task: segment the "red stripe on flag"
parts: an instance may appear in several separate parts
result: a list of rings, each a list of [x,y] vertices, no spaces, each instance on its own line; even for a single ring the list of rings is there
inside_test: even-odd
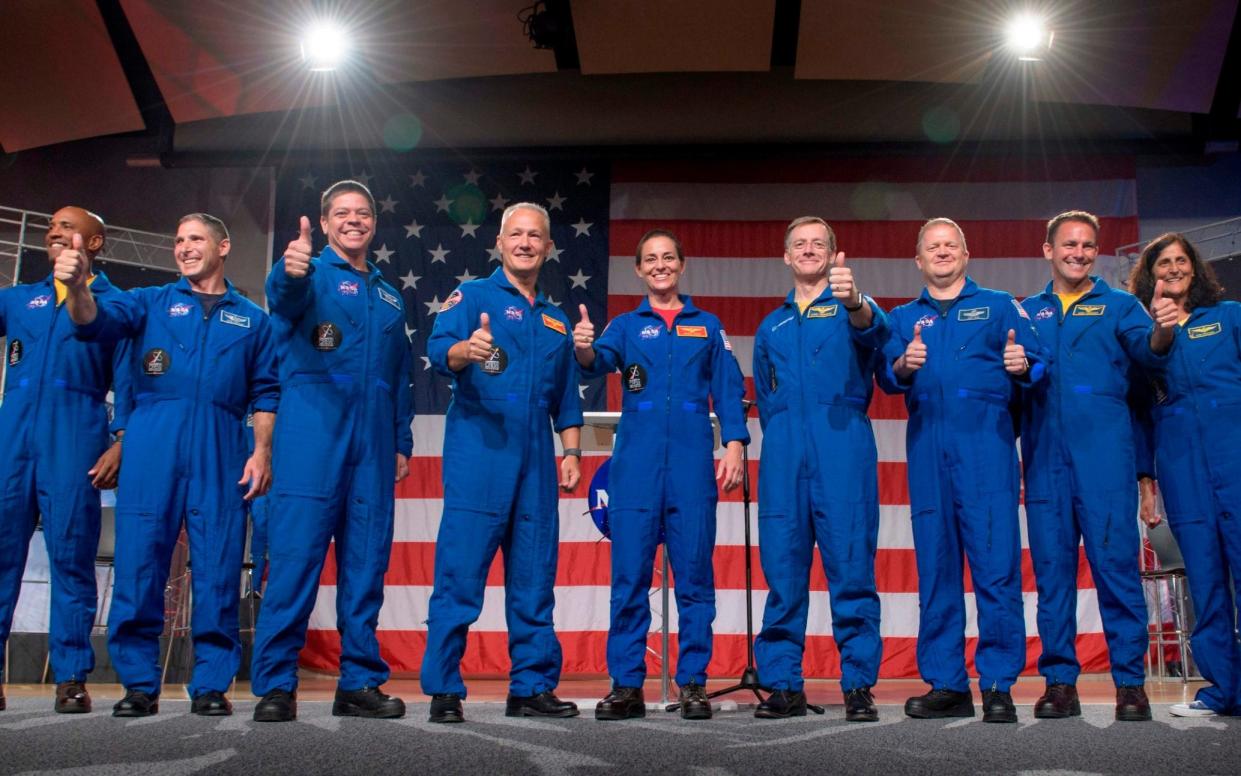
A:
[[[641,236],[651,229],[667,229],[678,236],[688,257],[775,259],[783,255],[784,233],[788,222],[756,221],[663,220],[611,220],[609,227],[609,251],[612,256],[632,256]],[[840,248],[849,256],[860,258],[913,259],[915,252],[915,243],[922,221],[830,221]],[[966,220],[958,221],[972,247],[971,259],[1039,257],[1046,234],[1046,220]],[[1138,217],[1100,217],[1101,253],[1138,240]],[[910,264],[910,273],[918,271]]]
[[[470,632],[467,637],[462,669],[466,679],[507,677],[511,666],[508,655],[507,634],[502,632]],[[606,675],[606,633],[601,631],[557,632],[564,654],[563,675]],[[422,631],[379,631],[378,636],[381,655],[395,675],[418,676],[427,635]],[[715,636],[708,672],[716,681],[732,680],[739,676],[746,663],[747,637],[739,635]],[[335,630],[313,630],[308,632],[306,645],[300,656],[301,666],[320,672],[335,673],[339,670],[340,635]],[[917,677],[916,637],[892,637],[883,639],[884,652],[879,673],[881,679]],[[840,659],[832,636],[807,636],[803,672],[810,677],[840,678]],[[1102,632],[1077,635],[1076,651],[1084,673],[1106,672],[1109,668],[1106,640]],[[651,634],[648,639],[647,678],[657,678],[660,674],[659,660],[660,634]],[[1041,645],[1037,636],[1028,635],[1026,639],[1026,661],[1023,674],[1036,675]],[[977,674],[972,661],[978,639],[969,637],[966,641],[967,667],[971,674]],[[675,673],[677,633],[670,635],[670,673]]]

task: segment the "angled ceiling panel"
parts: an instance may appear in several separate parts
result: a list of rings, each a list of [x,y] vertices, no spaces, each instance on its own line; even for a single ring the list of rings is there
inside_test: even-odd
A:
[[[660,72],[767,71],[770,67],[775,0],[680,0],[676,2],[661,0],[573,0],[572,13],[582,73],[586,75]]]
[[[795,77],[802,79],[873,80],[954,83],[975,81],[980,77],[998,38],[995,4],[976,0],[945,2],[941,0],[806,0],[801,7]]]
[[[1033,70],[1036,98],[1041,100],[1206,113],[1210,110],[1237,8],[1236,0],[1149,0],[1141,4],[1115,0],[1080,6],[1072,16],[1066,15],[1049,21],[1056,34],[1050,55]]]
[[[369,47],[373,54],[370,66],[377,80],[384,83],[553,72],[557,70],[553,51],[535,49],[523,30],[517,12],[530,4],[530,0],[473,0],[466,5],[458,0],[425,0],[415,4],[395,3],[379,17],[368,35]]]
[[[91,0],[5,0],[0,21],[0,132],[0,145],[10,152],[84,138],[144,129],[144,124],[96,3]]]

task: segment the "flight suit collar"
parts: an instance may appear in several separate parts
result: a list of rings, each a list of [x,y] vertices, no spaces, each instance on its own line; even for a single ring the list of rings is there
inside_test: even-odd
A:
[[[830,284],[820,293],[820,295],[810,302],[808,306],[815,306],[824,303],[829,304],[838,302],[832,294]],[[796,300],[796,290],[794,287],[787,295],[783,304],[789,307],[798,308],[798,304]]]
[[[965,278],[965,283],[956,300],[962,300],[974,295],[978,292],[979,286],[967,275]],[[929,289],[925,286],[919,297],[919,301],[923,304],[938,310],[939,306],[938,300],[930,296]]]
[[[1101,295],[1111,290],[1110,286],[1105,282],[1101,276],[1093,275],[1090,276],[1093,283],[1092,288],[1083,295],[1078,301],[1080,301]],[[1058,296],[1053,289],[1054,281],[1049,281],[1041,295],[1044,298],[1050,300]]]
[[[226,291],[217,304],[224,304],[233,305],[238,303],[240,296],[231,282],[226,277],[224,280]],[[183,276],[178,279],[174,285],[174,291],[193,298],[195,293],[186,278]]]
[[[109,290],[113,287],[103,270],[92,267],[92,276],[94,279],[90,284],[90,288],[92,292],[97,293],[101,291]],[[54,273],[49,273],[46,277],[41,280],[28,284],[32,287],[43,287],[54,292],[55,287],[54,280]]]
[[[355,274],[359,274],[356,268],[347,260],[335,252],[330,246],[326,246],[321,253],[319,257],[320,260],[330,265],[350,272]],[[367,279],[369,284],[373,284],[376,280],[381,278],[382,274],[374,264],[368,260],[366,265],[368,270]]]
[[[504,272],[502,266],[495,269],[488,279],[488,280],[507,292],[518,296],[525,300],[529,301],[522,291],[513,285]],[[537,307],[548,304],[545,296],[540,288],[536,285],[534,302],[533,307]]]
[[[692,299],[689,295],[679,294],[678,297],[684,305],[683,309],[677,313],[678,317],[682,315],[696,314],[699,310],[692,304]],[[636,313],[655,317],[659,317],[650,304],[649,297],[644,296],[636,309]]]

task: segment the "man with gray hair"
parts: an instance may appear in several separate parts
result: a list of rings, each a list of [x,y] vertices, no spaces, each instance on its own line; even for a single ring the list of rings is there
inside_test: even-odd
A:
[[[968,558],[978,613],[978,639],[975,658],[986,722],[1017,722],[1010,689],[1025,664],[1026,645],[1021,583],[1021,556],[1018,511],[1020,480],[1010,406],[1019,387],[1037,383],[1045,373],[1038,338],[1028,316],[1009,293],[979,287],[966,273],[969,255],[961,228],[948,218],[928,220],[919,233],[915,261],[927,284],[920,297],[891,311],[893,335],[884,351],[890,368],[878,376],[884,391],[904,394],[908,411],[907,452],[910,501],[918,576],[920,612],[917,651],[919,671],[932,690],[907,700],[904,713],[917,718],[972,717],[975,713],[966,666],[963,560]]]
[[[505,554],[505,602],[511,669],[507,716],[576,717],[578,707],[555,697],[563,658],[552,620],[558,548],[558,487],[571,492],[579,482],[581,413],[577,367],[568,317],[538,290],[538,273],[553,247],[548,213],[538,205],[520,202],[505,209],[496,241],[502,265],[489,277],[467,282],[451,293],[439,310],[428,345],[429,361],[437,371],[453,380],[453,396],[447,412],[443,456],[444,508],[437,539],[433,596],[429,603],[427,643],[421,670],[421,688],[432,697],[430,722],[462,722],[466,688],[459,670],[469,627],[480,615],[488,570],[498,548]],[[565,451],[558,477],[551,428],[558,432]]]

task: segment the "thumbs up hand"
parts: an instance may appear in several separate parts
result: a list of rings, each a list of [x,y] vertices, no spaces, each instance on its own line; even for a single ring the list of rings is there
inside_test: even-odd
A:
[[[913,331],[913,338],[908,344],[904,353],[893,365],[893,370],[897,377],[906,380],[916,371],[926,364],[927,357],[927,347],[921,338],[921,324],[915,324]]]
[[[491,330],[489,315],[485,312],[480,314],[479,327],[473,331],[468,341],[468,351],[467,356],[468,360],[477,363],[482,363],[488,359],[494,350],[494,342]]]
[[[1029,370],[1030,366],[1023,346],[1016,343],[1016,334],[1014,329],[1008,329],[1007,338],[1003,351],[1003,359],[1005,370],[1010,374],[1017,376],[1023,375]]]
[[[305,216],[301,216],[299,223],[299,232],[298,237],[289,243],[284,254],[284,267],[287,275],[296,278],[303,278],[308,274],[310,265],[312,249],[310,220]]]
[[[88,273],[88,258],[84,249],[84,242],[81,234],[75,232],[71,238],[71,247],[62,249],[54,260],[53,269],[54,278],[71,287],[82,287],[86,281]]]
[[[841,301],[844,306],[854,308],[861,304],[861,295],[854,282],[852,269],[845,265],[845,253],[842,251],[835,254],[828,273],[829,287],[832,292],[833,297]]]
[[[593,342],[595,338],[595,328],[589,317],[586,305],[579,304],[580,319],[573,329],[574,348],[578,351],[584,351],[591,350]]]
[[[1179,321],[1180,312],[1176,302],[1172,299],[1164,296],[1164,281],[1157,279],[1149,312],[1159,328],[1172,330]]]

